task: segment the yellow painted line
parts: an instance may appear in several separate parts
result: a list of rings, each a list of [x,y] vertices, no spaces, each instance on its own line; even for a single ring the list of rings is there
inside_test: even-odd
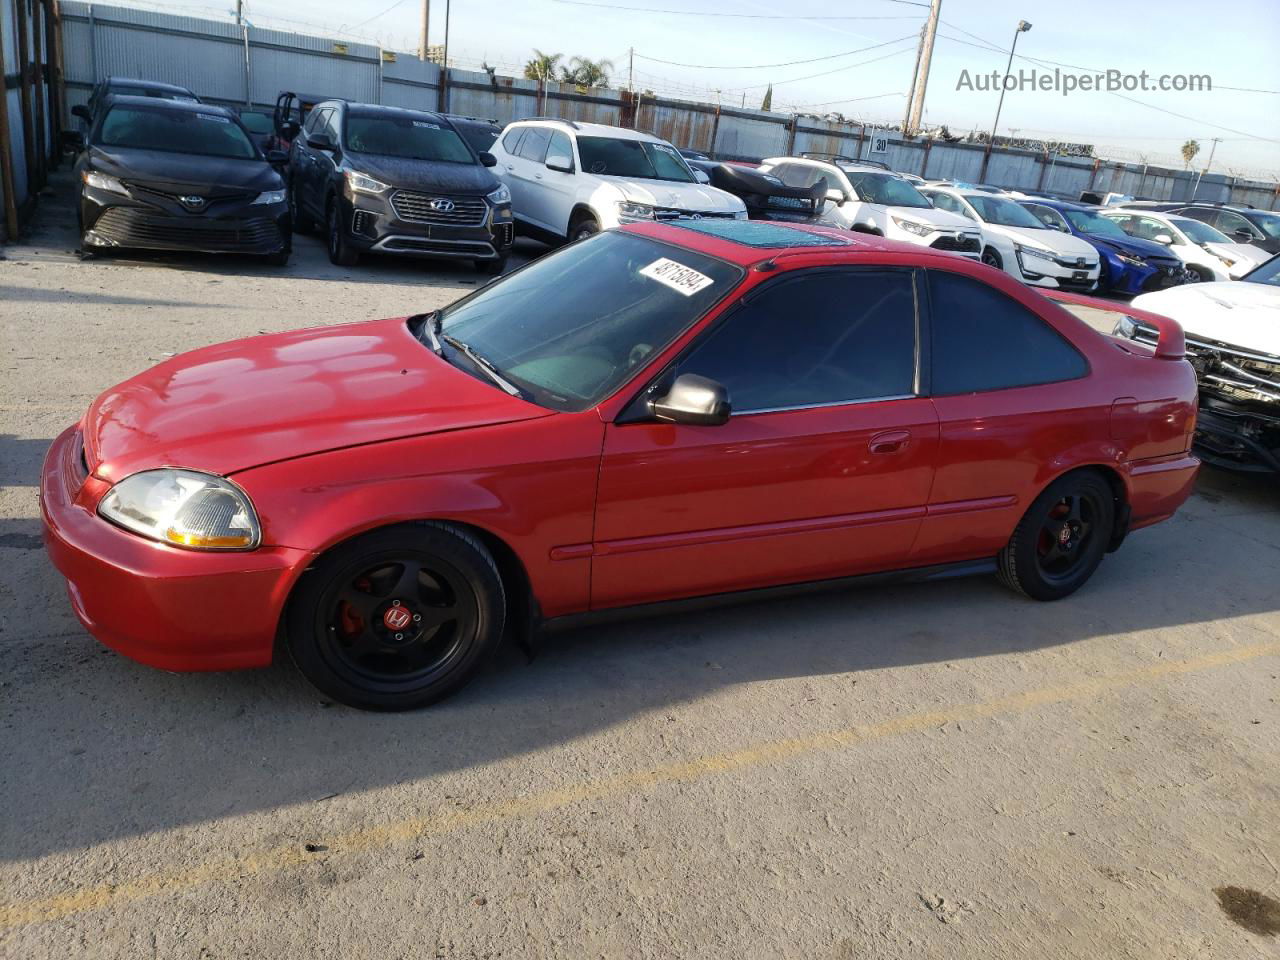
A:
[[[1139,669],[1062,686],[1042,688],[995,699],[891,718],[880,722],[777,741],[769,741],[733,751],[635,771],[539,793],[499,799],[464,810],[447,808],[426,816],[401,820],[320,840],[333,854],[383,849],[401,841],[420,840],[475,826],[540,814],[586,801],[671,783],[685,783],[818,752],[828,751],[955,722],[1021,713],[1037,707],[1089,699],[1114,690],[1148,684],[1168,676],[1176,676],[1280,654],[1280,640],[1230,649],[1183,660],[1162,661]],[[94,910],[117,907],[210,884],[242,880],[265,873],[296,868],[316,858],[296,843],[234,858],[212,861],[193,867],[151,873],[135,879],[78,888],[53,897],[0,904],[0,932]]]

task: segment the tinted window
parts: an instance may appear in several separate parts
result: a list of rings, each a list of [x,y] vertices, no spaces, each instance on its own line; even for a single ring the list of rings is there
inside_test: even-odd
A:
[[[518,156],[539,163],[543,162],[550,139],[550,131],[544,128],[530,128],[519,145]]]
[[[1023,206],[1047,227],[1065,232],[1070,232],[1066,223],[1058,212],[1052,208],[1037,204],[1028,203]]]
[[[229,117],[220,114],[158,109],[140,106],[117,105],[108,112],[103,121],[98,141],[102,145],[134,148],[228,158],[255,159],[259,155],[241,126]]]
[[[1197,208],[1193,207],[1177,211],[1180,215],[1195,219],[1213,225],[1217,216],[1217,211],[1204,208]]]
[[[517,155],[517,149],[518,143],[521,137],[528,128],[524,127],[518,127],[510,130],[502,137],[501,146],[508,154]]]
[[[679,372],[707,376],[725,385],[736,414],[801,406],[822,405],[913,394],[915,375],[915,309],[911,275],[906,272],[850,271],[813,272],[807,276],[783,279],[750,298],[694,348],[679,364]]]
[[[240,114],[241,121],[248,130],[254,134],[270,134],[273,130],[272,119],[264,114],[253,112],[245,112]]]
[[[1226,234],[1233,234],[1237,232],[1244,232],[1254,237],[1255,232],[1243,216],[1227,211],[1221,211],[1216,222],[1212,223],[1216,228]]]
[[[1085,360],[1067,341],[1031,311],[982,282],[956,274],[930,270],[929,275],[932,340],[932,392],[937,395],[950,395],[1070,380],[1086,375],[1088,368]]]
[[[498,135],[499,131],[497,127],[488,123],[459,120],[450,120],[456,132],[478,153],[490,150]]]
[[[633,178],[696,182],[695,177],[675,150],[668,145],[637,140],[579,136],[578,148],[583,170],[592,174]]]
[[[859,199],[865,202],[885,205],[918,208],[930,207],[929,201],[910,183],[891,173],[854,171],[846,169],[849,181]]]
[[[313,110],[308,114],[303,127],[304,131],[309,135],[315,132],[320,126],[323,121],[325,113],[329,112],[324,110],[318,111]]]
[[[1083,210],[1068,210],[1065,215],[1077,229],[1083,233],[1105,237],[1124,237],[1125,235],[1116,222],[1091,211]]]
[[[410,115],[361,115],[348,112],[346,119],[346,145],[353,151],[391,157],[465,164],[473,164],[475,161],[468,147],[453,129],[434,120]]]
[[[596,404],[631,376],[740,282],[742,269],[693,251],[612,231],[566,246],[493,283],[443,311],[443,332],[469,344],[499,367],[504,375],[530,393],[534,401],[556,409],[581,410]],[[449,355],[465,370],[468,361]]]

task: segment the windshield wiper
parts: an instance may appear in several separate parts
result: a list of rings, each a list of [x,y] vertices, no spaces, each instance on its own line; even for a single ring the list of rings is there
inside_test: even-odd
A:
[[[440,335],[439,339],[465,355],[476,367],[487,375],[493,382],[510,395],[524,399],[524,392],[518,387],[506,379],[493,363],[469,345],[449,335]]]

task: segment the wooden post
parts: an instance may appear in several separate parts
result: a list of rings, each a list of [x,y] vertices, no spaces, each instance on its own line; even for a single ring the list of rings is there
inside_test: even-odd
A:
[[[930,157],[933,138],[929,136],[924,143],[924,153],[920,177],[927,180],[927,174],[928,164]]]
[[[794,156],[795,144],[797,136],[798,120],[798,115],[793,113],[789,127],[789,133],[787,149],[787,156]]]
[[[28,195],[33,195],[37,188],[35,139],[32,121],[30,61],[28,57],[30,37],[29,22],[27,12],[27,0],[16,0],[17,15],[17,46],[19,57],[20,83],[19,94],[19,108],[22,120],[25,152],[26,183]]]
[[[717,103],[713,121],[713,128],[709,153],[713,161],[717,158],[716,150],[717,146],[721,108],[719,103]]]
[[[44,70],[45,56],[40,55],[43,44],[41,18],[43,0],[35,0],[32,5],[31,33],[34,56],[34,94],[38,188],[42,188],[47,181],[48,157],[45,118],[46,114],[44,101],[45,93]]]
[[[16,242],[18,238],[17,202],[15,192],[15,183],[7,92],[4,88],[3,78],[7,71],[4,54],[3,18],[0,18],[0,188],[2,186],[6,230],[8,243]]]
[[[50,99],[51,117],[50,128],[53,139],[51,154],[52,168],[57,169],[61,164],[62,147],[61,132],[67,122],[67,115],[61,35],[62,24],[57,0],[46,0],[47,4],[45,19],[46,31],[46,50],[50,61],[49,82],[51,86],[51,95]]]

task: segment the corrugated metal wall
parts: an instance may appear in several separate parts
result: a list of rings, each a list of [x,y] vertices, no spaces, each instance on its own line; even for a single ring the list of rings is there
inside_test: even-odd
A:
[[[56,27],[50,27],[53,0],[0,0],[0,28],[3,40],[0,51],[3,56],[3,102],[6,121],[0,132],[0,238],[10,238],[29,217],[38,192],[45,184],[48,172],[56,163],[56,132],[61,126],[61,107],[56,95],[57,83],[56,59],[51,36],[56,37]]]
[[[407,54],[387,53],[373,46],[152,11],[67,0],[61,4],[61,38],[65,75],[65,105],[47,84],[43,140],[48,158],[55,146],[61,108],[85,102],[95,81],[106,75],[137,76],[185,85],[210,101],[270,107],[281,89],[430,110],[441,107],[442,68]],[[706,151],[719,158],[749,160],[800,152],[822,152],[883,160],[896,170],[937,178],[977,181],[983,172],[985,147],[981,144],[909,141],[888,133],[886,153],[870,154],[873,131],[857,125],[642,96],[606,89],[583,90],[574,86],[454,70],[448,75],[447,108],[454,113],[493,119],[500,123],[539,114],[611,124],[633,124],[681,146]],[[985,181],[1002,187],[1077,195],[1084,190],[1114,191],[1169,199],[1234,200],[1273,209],[1280,205],[1276,185],[1207,174],[1197,182],[1195,173],[996,148],[987,162]],[[53,0],[2,0],[5,68],[15,194],[21,206],[29,200],[43,170],[43,161],[31,178],[25,127],[38,128],[30,91],[25,116],[17,80],[19,61],[16,40],[19,8],[51,7]],[[42,49],[41,63],[54,59]]]

